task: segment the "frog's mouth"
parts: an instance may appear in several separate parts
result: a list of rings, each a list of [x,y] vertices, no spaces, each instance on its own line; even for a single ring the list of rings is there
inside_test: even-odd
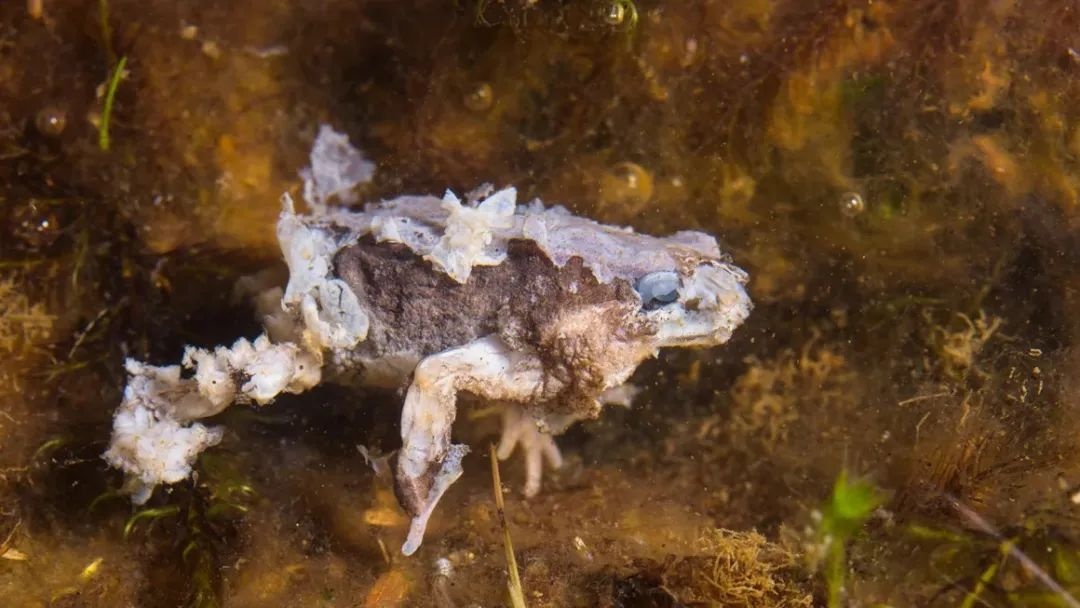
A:
[[[734,330],[745,321],[752,309],[752,303],[744,287],[748,277],[744,271],[732,265],[721,262],[708,262],[699,265],[688,277],[684,277],[678,289],[678,299],[670,304],[646,313],[657,325],[658,347],[709,346],[724,343],[730,338]]]

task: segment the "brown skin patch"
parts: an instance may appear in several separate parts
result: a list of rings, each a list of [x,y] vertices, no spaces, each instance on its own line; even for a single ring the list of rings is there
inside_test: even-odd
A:
[[[477,266],[466,283],[457,283],[402,244],[377,243],[369,236],[340,251],[335,258],[336,275],[351,288],[370,317],[369,334],[353,353],[357,360],[372,360],[409,353],[420,359],[496,334],[512,349],[536,354],[544,368],[544,384],[537,390],[535,402],[523,404],[538,414],[569,414],[573,418],[596,414],[596,397],[603,391],[610,375],[639,363],[625,354],[638,351],[626,346],[656,332],[637,313],[641,301],[627,280],[618,280],[601,285],[578,257],[559,268],[530,240],[509,241],[506,260],[498,266]],[[430,493],[440,463],[431,462],[426,473],[413,479],[398,473],[394,489],[400,503],[412,517],[420,514]]]
[[[425,506],[423,498],[428,496],[434,483],[435,473],[438,469],[437,465],[430,467],[425,474],[412,479],[397,473],[398,469],[397,462],[397,454],[395,454],[391,466],[395,472],[393,488],[396,499],[404,511],[411,517],[419,516]]]
[[[597,309],[599,323],[589,328],[590,344],[616,336],[638,336],[646,329],[630,314],[638,308],[638,299],[633,289],[624,279],[601,285],[577,257],[560,268],[555,266],[533,242],[525,240],[509,241],[506,261],[496,266],[476,266],[466,284],[455,282],[402,244],[377,243],[367,236],[355,244],[342,249],[335,258],[336,274],[351,288],[370,315],[369,337],[354,351],[360,357],[372,359],[413,352],[421,358],[495,334],[513,349],[536,349],[547,364],[577,366],[585,352],[557,339],[559,319],[568,312]]]

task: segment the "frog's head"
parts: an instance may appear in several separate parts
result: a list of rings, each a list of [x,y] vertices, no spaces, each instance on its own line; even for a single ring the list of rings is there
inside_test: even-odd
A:
[[[748,278],[745,272],[732,264],[721,254],[712,237],[698,232],[683,232],[667,238],[666,249],[676,264],[663,266],[639,275],[633,284],[642,304],[638,314],[656,329],[655,339],[657,347],[708,346],[724,343],[730,338],[732,333],[748,316],[752,308],[752,304],[744,287]]]

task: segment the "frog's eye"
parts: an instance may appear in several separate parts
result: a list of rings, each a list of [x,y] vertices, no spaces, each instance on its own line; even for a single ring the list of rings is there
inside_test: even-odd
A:
[[[641,298],[643,309],[651,310],[678,300],[678,290],[680,286],[680,278],[675,272],[667,271],[659,271],[644,276],[637,281],[636,289]]]

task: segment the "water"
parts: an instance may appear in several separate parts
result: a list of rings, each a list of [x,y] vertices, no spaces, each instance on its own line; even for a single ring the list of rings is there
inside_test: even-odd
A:
[[[0,596],[11,606],[508,606],[504,550],[485,455],[499,418],[478,409],[462,411],[455,434],[475,447],[416,557],[397,556],[406,520],[356,448],[385,453],[398,447],[398,397],[331,386],[263,408],[229,410],[227,439],[200,462],[198,479],[156,496],[143,512],[116,495],[122,480],[100,460],[122,384],[124,356],[173,363],[185,344],[212,345],[259,332],[247,307],[230,297],[237,278],[276,265],[274,226],[282,192],[299,195],[299,175],[320,122],[344,131],[379,166],[374,182],[357,192],[362,199],[507,184],[596,219],[658,234],[691,227],[716,234],[749,275],[757,308],[729,345],[713,350],[666,353],[634,375],[643,392],[630,410],[615,408],[559,438],[569,463],[526,502],[519,458],[502,464],[507,516],[528,606],[889,605],[1072,606],[1080,592],[1077,340],[1079,297],[1080,26],[1072,3],[1036,2],[553,1],[144,3],[106,0],[0,5],[0,547]],[[122,57],[127,59],[107,112],[109,81]],[[107,114],[109,150],[99,145]]]

